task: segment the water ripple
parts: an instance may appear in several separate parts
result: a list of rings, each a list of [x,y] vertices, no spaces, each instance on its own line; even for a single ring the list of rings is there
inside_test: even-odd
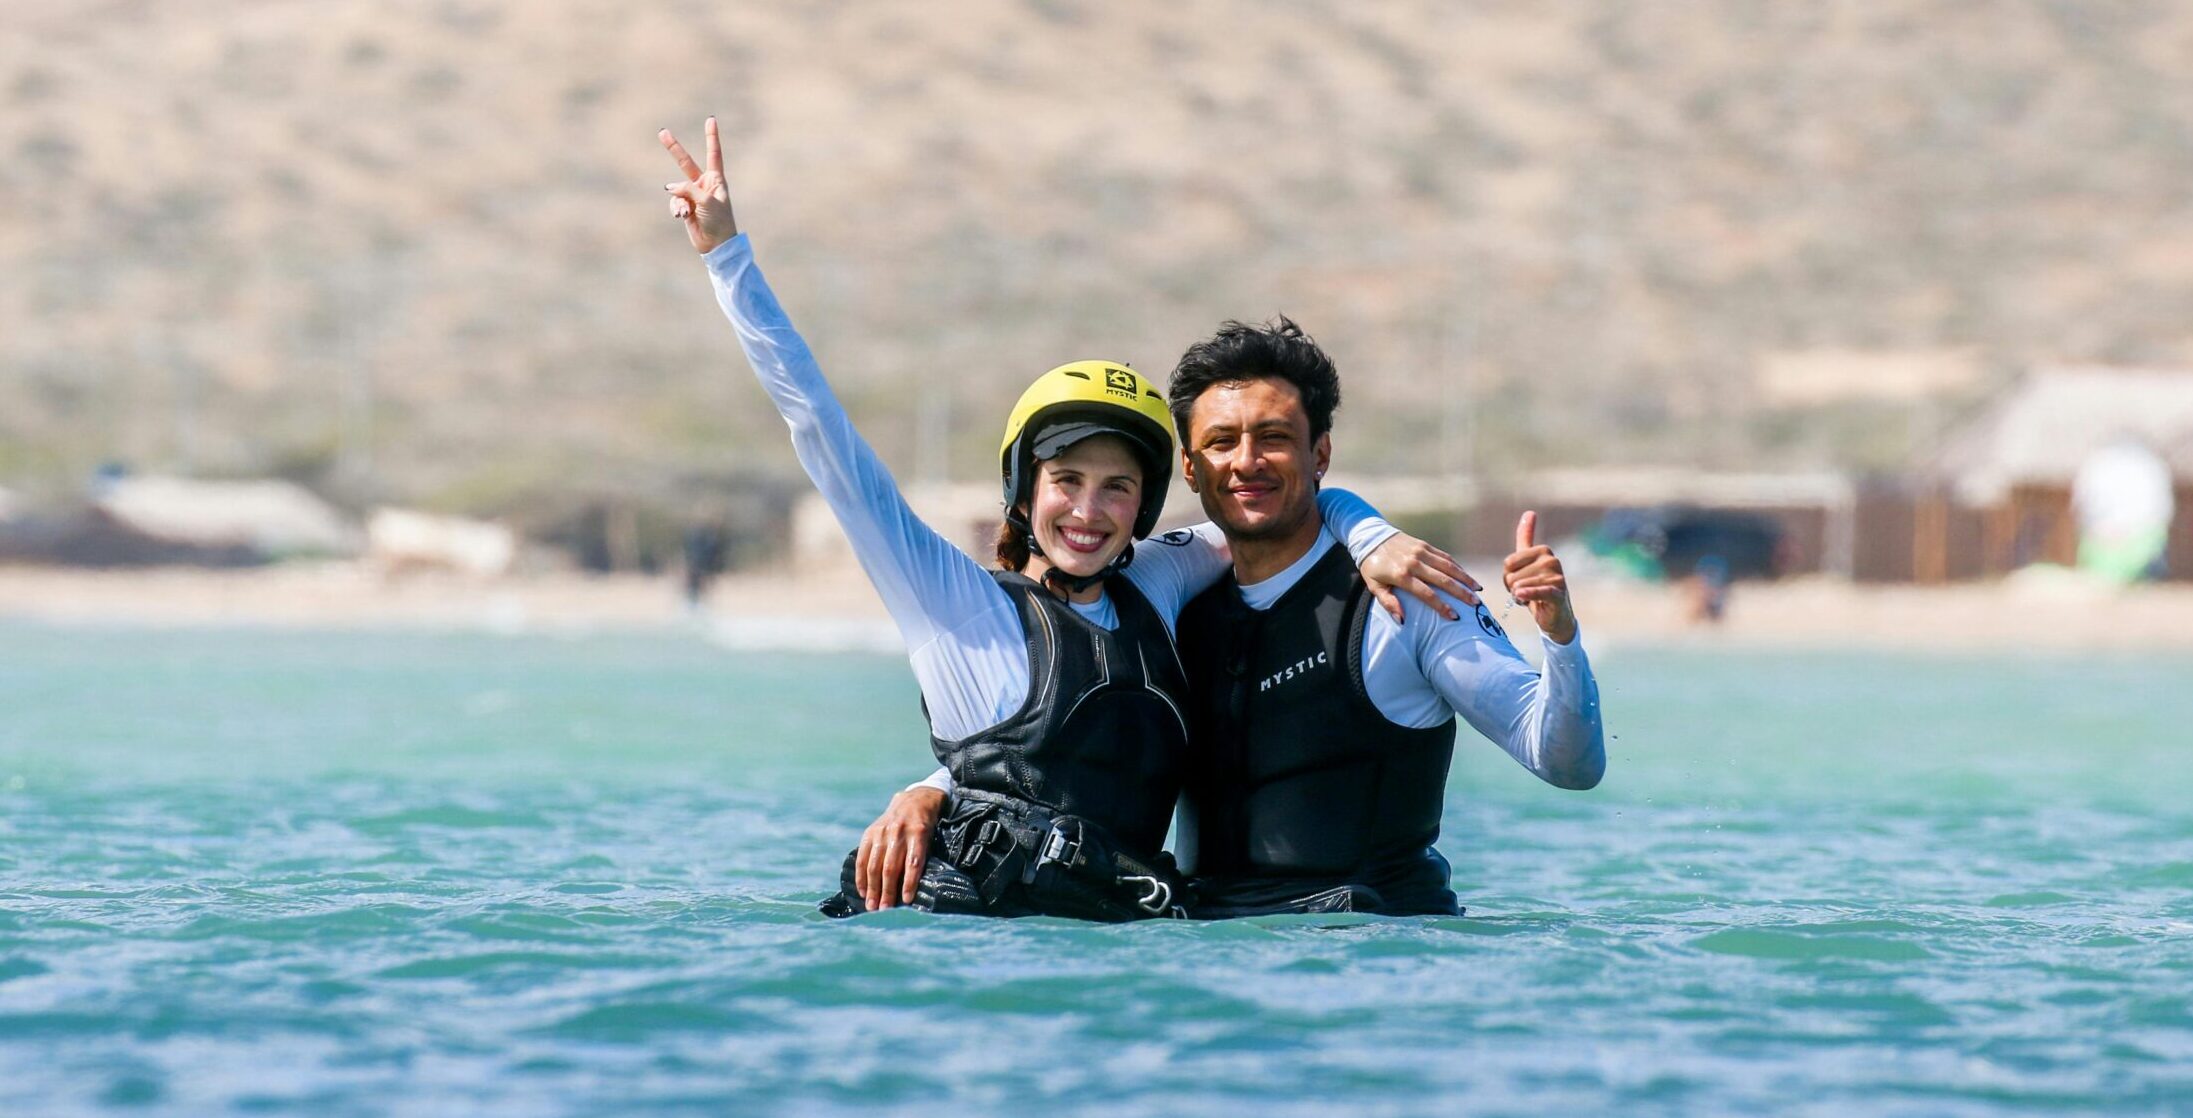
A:
[[[863,659],[740,658],[656,642],[506,643],[334,641],[267,650],[254,639],[130,634],[93,656],[14,648],[48,708],[0,707],[0,815],[0,1112],[42,1115],[119,1108],[171,1113],[982,1113],[1280,1115],[1471,1113],[2173,1113],[2193,1097],[2193,827],[2176,736],[2193,720],[2193,695],[2160,684],[2184,666],[2065,664],[2048,687],[2001,685],[1996,667],[1927,666],[1962,705],[1908,702],[1908,671],[1891,662],[1636,657],[1621,665],[1624,730],[1606,788],[1584,796],[1546,790],[1489,748],[1458,759],[1444,840],[1469,916],[1407,920],[1338,916],[1116,927],[888,914],[840,924],[813,911],[842,854],[920,749],[902,665]],[[2163,700],[2147,729],[2093,741],[2074,696],[2144,675]],[[217,661],[240,709],[172,665]],[[392,729],[372,696],[447,715]],[[285,679],[278,704],[253,689],[267,671]],[[195,710],[206,717],[137,719],[139,710]]]

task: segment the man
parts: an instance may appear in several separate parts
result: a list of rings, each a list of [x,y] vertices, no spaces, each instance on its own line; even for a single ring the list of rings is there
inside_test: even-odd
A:
[[[1341,394],[1333,363],[1293,322],[1283,318],[1266,327],[1230,322],[1184,355],[1168,388],[1188,483],[1231,544],[1233,572],[1183,610],[1177,638],[1189,681],[1191,753],[1175,845],[1184,872],[1196,877],[1197,916],[1216,917],[1278,912],[1367,911],[1395,915],[1458,913],[1448,865],[1435,849],[1458,714],[1543,779],[1562,788],[1590,789],[1601,779],[1605,761],[1597,691],[1583,652],[1560,560],[1535,540],[1535,513],[1524,513],[1503,572],[1510,596],[1529,605],[1545,644],[1545,674],[1530,669],[1483,605],[1463,605],[1457,618],[1413,608],[1399,621],[1373,608],[1315,509],[1315,493],[1331,457],[1330,427]]]
[[[1545,639],[1545,672],[1532,671],[1482,604],[1458,601],[1450,612],[1409,608],[1400,621],[1370,605],[1359,575],[1317,512],[1316,489],[1331,459],[1331,417],[1339,402],[1338,377],[1330,359],[1288,319],[1262,327],[1230,322],[1184,355],[1169,387],[1169,405],[1182,440],[1184,478],[1232,546],[1233,572],[1183,611],[1176,634],[1189,683],[1191,752],[1175,844],[1183,871],[1196,877],[1195,916],[1220,917],[1279,912],[1364,911],[1395,915],[1458,913],[1447,862],[1434,850],[1458,714],[1548,783],[1579,790],[1597,785],[1606,764],[1598,700],[1559,559],[1535,540],[1535,513],[1524,513],[1503,573],[1510,596],[1528,604]],[[903,791],[863,837],[863,849],[917,861],[949,792],[930,784]]]

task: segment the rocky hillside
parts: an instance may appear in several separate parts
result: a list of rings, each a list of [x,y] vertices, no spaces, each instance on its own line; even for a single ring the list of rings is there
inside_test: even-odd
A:
[[[1793,351],[1974,349],[1994,380],[2039,360],[2193,361],[2193,9],[2165,2],[1894,0],[1866,4],[1333,2],[1081,5],[1050,0],[954,0],[930,4],[413,0],[87,0],[0,10],[0,483],[54,487],[108,457],[214,473],[275,471],[446,506],[492,512],[555,485],[628,486],[794,467],[657,189],[670,168],[651,135],[722,114],[738,208],[778,286],[859,417],[902,471],[979,476],[1018,382],[1072,356],[1116,355],[1158,372],[1219,319],[1286,311],[1326,342],[1348,375],[1342,464],[1380,470],[1631,461],[1774,465],[1893,461],[1920,429],[1878,406],[1792,412],[1764,407],[1753,384],[1763,360]]]

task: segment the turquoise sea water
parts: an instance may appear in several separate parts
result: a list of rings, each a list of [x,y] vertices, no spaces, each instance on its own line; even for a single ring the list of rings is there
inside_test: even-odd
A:
[[[812,912],[859,827],[926,764],[914,693],[903,663],[887,657],[729,654],[674,635],[585,638],[93,631],[0,625],[0,1112],[416,1114],[992,1113],[1241,1115],[1626,1113],[2193,1114],[2193,661],[1602,651],[1598,657],[1613,733],[1609,780],[1590,794],[1542,786],[1487,743],[1465,744],[1454,774],[1443,842],[1470,915],[1455,919],[1296,918],[1122,927],[885,915],[839,924]]]

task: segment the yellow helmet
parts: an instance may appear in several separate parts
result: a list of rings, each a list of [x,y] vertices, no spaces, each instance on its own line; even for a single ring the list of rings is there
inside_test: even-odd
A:
[[[1094,434],[1112,434],[1125,439],[1144,468],[1141,502],[1132,536],[1145,539],[1156,523],[1165,501],[1174,447],[1169,413],[1163,394],[1124,363],[1090,360],[1064,364],[1042,375],[1024,391],[1008,417],[1000,450],[1005,510],[1009,518],[1032,493],[1035,461],[1051,459],[1073,443]]]

